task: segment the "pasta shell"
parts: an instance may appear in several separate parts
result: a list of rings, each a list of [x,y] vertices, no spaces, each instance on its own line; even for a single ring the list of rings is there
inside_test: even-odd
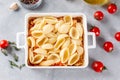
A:
[[[35,39],[32,37],[28,37],[27,40],[28,47],[32,47],[32,49],[35,45]]]
[[[49,24],[48,24],[44,26],[43,29],[44,34],[47,34],[53,31],[54,27],[53,25]]]
[[[36,55],[35,55],[33,64],[39,64],[44,58],[44,56],[39,54],[38,54]]]
[[[77,23],[76,26],[76,28],[79,32],[79,36],[82,37],[83,35],[83,29],[81,23]]]
[[[56,63],[60,61],[60,58],[58,54],[56,54],[52,53],[54,54],[50,54],[47,59],[50,60],[54,60],[55,62]]]
[[[38,38],[43,35],[43,32],[38,30],[34,30],[36,31],[32,31],[32,33],[31,33],[34,38]]]
[[[80,39],[72,39],[72,43],[78,45],[82,45],[82,40]]]
[[[57,35],[56,34],[51,32],[52,33],[47,34],[46,36],[51,38],[52,37],[57,37]]]
[[[77,49],[77,48],[76,44],[71,44],[69,47],[69,51],[72,56],[73,52],[74,54],[75,52]]]
[[[44,18],[46,22],[46,23],[51,24],[56,24],[58,22],[57,18],[50,16],[45,16]]]
[[[58,40],[57,41],[54,46],[54,47],[57,51],[62,45],[65,41],[65,40],[66,39],[62,38]]]
[[[70,23],[68,24],[73,25],[73,21],[72,16],[64,16],[63,20],[67,23]]]
[[[70,39],[69,38],[67,39],[66,40],[62,46],[62,49],[68,47],[70,44]]]
[[[64,24],[62,25],[58,28],[58,32],[61,33],[68,33],[71,26],[68,24]]]
[[[79,39],[79,34],[78,30],[74,27],[73,26],[70,30],[69,34],[72,39]]]
[[[75,54],[71,55],[68,61],[68,65],[72,65],[78,62],[79,58],[79,55],[77,53],[73,53]]]
[[[40,37],[36,40],[36,45],[39,47],[43,44],[47,42],[48,41],[48,37],[47,39],[44,35]]]
[[[42,49],[52,49],[53,47],[53,45],[49,43],[45,44],[43,44],[42,47]]]
[[[68,48],[65,48],[61,50],[60,55],[61,61],[62,63],[66,63],[68,60],[70,55],[69,50]]]
[[[45,60],[47,61],[43,61],[38,65],[43,66],[50,66],[56,62],[53,60]]]
[[[83,47],[79,46],[77,46],[77,53],[81,56],[82,55],[84,51]]]
[[[30,30],[31,31],[38,30],[40,25],[39,24],[35,24]]]
[[[50,38],[48,39],[48,43],[54,44],[57,40],[55,37]]]
[[[66,34],[60,34],[57,39],[58,40],[62,38],[65,38],[69,36]]]
[[[61,20],[55,24],[55,30],[58,31],[58,28],[64,23],[63,20]]]
[[[28,58],[31,64],[32,63],[34,62],[34,56],[31,48],[30,50],[29,48],[28,53],[29,51],[28,56]]]
[[[34,24],[38,24],[42,22],[41,21],[44,19],[42,18],[36,18],[33,22]]]
[[[32,52],[36,53],[46,56],[47,56],[47,50],[43,49],[39,47],[39,48],[36,49]]]

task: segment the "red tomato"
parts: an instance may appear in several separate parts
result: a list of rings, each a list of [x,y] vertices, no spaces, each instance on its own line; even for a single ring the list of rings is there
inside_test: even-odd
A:
[[[97,11],[94,13],[94,17],[95,19],[100,21],[101,20],[104,18],[104,15],[102,11]]]
[[[90,32],[94,32],[96,36],[100,36],[100,29],[98,27],[94,26],[92,27],[94,28],[90,29]]]
[[[115,35],[115,39],[118,41],[120,41],[120,32],[117,32]]]
[[[6,40],[1,40],[0,43],[0,47],[3,48],[7,48],[9,46],[9,42]]]
[[[113,50],[113,46],[114,47],[112,42],[107,41],[107,42],[104,43],[103,47],[105,51],[110,52]]]
[[[102,62],[98,61],[94,61],[92,64],[92,69],[97,72],[101,72],[106,68]]]
[[[110,14],[114,14],[117,10],[117,5],[113,3],[112,3],[108,5],[107,10]]]

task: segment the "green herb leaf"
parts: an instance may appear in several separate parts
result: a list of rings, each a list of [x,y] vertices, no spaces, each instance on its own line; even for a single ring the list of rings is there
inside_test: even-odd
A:
[[[17,43],[9,41],[9,44],[17,45],[15,44]]]
[[[19,68],[19,66],[14,62],[10,60],[9,61],[11,68],[13,68],[13,66],[17,68]]]
[[[1,49],[1,52],[6,56],[8,56],[7,51],[6,49]]]
[[[24,65],[26,64],[22,64],[22,66],[21,64],[19,68],[21,69],[26,66]]]
[[[17,51],[21,50],[20,49],[20,48],[15,47],[17,46],[11,46]]]
[[[15,54],[13,54],[14,59],[17,63],[19,59],[19,57]]]

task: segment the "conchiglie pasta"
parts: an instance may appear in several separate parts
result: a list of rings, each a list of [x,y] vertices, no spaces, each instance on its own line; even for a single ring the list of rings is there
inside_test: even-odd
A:
[[[56,34],[51,32],[51,33],[45,35],[48,37],[57,37],[57,35]]]
[[[42,49],[53,49],[53,45],[49,43],[44,44],[42,45]]]
[[[27,40],[28,47],[32,47],[32,49],[35,45],[35,39],[32,37],[28,37]]]
[[[76,26],[76,28],[79,32],[79,36],[82,37],[83,35],[83,29],[81,23],[77,23]]]
[[[34,55],[32,49],[31,48],[27,51],[29,52],[28,55],[28,59],[30,63],[33,63],[34,61]]]
[[[70,55],[69,50],[68,48],[65,48],[61,50],[60,55],[61,61],[62,63],[66,63],[68,60]]]
[[[47,50],[43,49],[40,47],[36,49],[32,52],[43,55],[46,57],[48,54],[47,55]]]
[[[45,17],[44,18],[46,22],[46,23],[51,24],[56,24],[58,21],[55,17],[49,16]]]
[[[43,32],[38,30],[34,30],[36,31],[32,31],[31,33],[34,38],[38,38],[43,35]]]
[[[54,60],[55,63],[60,62],[60,58],[58,54],[53,53],[49,55],[47,59],[50,60]]]
[[[43,61],[38,65],[43,66],[50,66],[54,64],[56,62],[53,60],[45,60],[47,61]]]
[[[42,18],[36,18],[33,22],[34,24],[38,24],[42,22],[41,21],[44,19]]]
[[[77,53],[81,56],[82,55],[84,51],[83,47],[79,46],[77,46]]]
[[[54,44],[57,40],[57,38],[53,37],[52,37],[48,39],[48,43]]]
[[[53,25],[49,24],[48,24],[44,26],[43,29],[43,33],[46,34],[47,34],[53,31],[54,27]]]
[[[70,37],[66,34],[60,34],[57,39],[58,40],[63,38]]]
[[[59,22],[55,24],[55,31],[58,31],[58,28],[63,24],[64,24],[63,20],[59,20],[61,21],[57,21]]]
[[[39,64],[44,58],[44,56],[39,54],[38,54],[34,56],[33,63],[31,64]]]
[[[73,23],[72,16],[64,16],[63,21],[64,19],[65,23],[67,23],[71,25],[73,25]]]
[[[76,63],[76,61],[77,63],[79,59],[79,55],[77,53],[73,53],[75,54],[71,55],[68,61],[68,65],[72,65]]]
[[[60,38],[62,39],[58,39],[54,46],[54,47],[57,51],[62,45],[65,41],[65,38]]]
[[[74,27],[72,27],[69,32],[70,37],[73,39],[79,39],[79,31]]]
[[[80,39],[72,39],[72,43],[78,45],[82,45],[82,40]]]
[[[67,38],[63,45],[62,44],[62,49],[68,47],[70,44],[70,38]]]
[[[39,47],[43,44],[47,42],[48,40],[48,38],[43,35],[44,36],[39,37],[36,41],[36,45]]]
[[[72,27],[68,24],[64,24],[62,25],[58,28],[58,32],[61,33],[68,33],[70,28]]]
[[[74,52],[78,49],[77,48],[76,44],[73,44],[73,43],[69,45],[69,51],[71,55],[74,53],[76,53]]]

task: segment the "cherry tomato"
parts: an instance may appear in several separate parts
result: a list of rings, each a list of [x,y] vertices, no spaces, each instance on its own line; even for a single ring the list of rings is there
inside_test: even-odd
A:
[[[0,43],[0,47],[5,49],[6,48],[9,46],[9,42],[6,40],[1,40]]]
[[[95,19],[100,21],[101,20],[104,18],[104,15],[102,11],[97,11],[94,13],[94,17]]]
[[[117,32],[115,35],[115,39],[118,41],[120,41],[120,32]]]
[[[117,5],[113,3],[112,3],[108,5],[107,10],[110,14],[114,14],[117,10]]]
[[[102,72],[105,68],[106,70],[106,68],[102,62],[98,61],[94,61],[92,64],[92,69],[97,72]]]
[[[90,32],[94,32],[96,36],[100,36],[100,29],[98,27],[94,26],[92,27],[94,28],[90,29]]]
[[[110,52],[113,50],[113,46],[114,47],[112,42],[106,41],[108,42],[105,42],[103,46],[105,51]]]

